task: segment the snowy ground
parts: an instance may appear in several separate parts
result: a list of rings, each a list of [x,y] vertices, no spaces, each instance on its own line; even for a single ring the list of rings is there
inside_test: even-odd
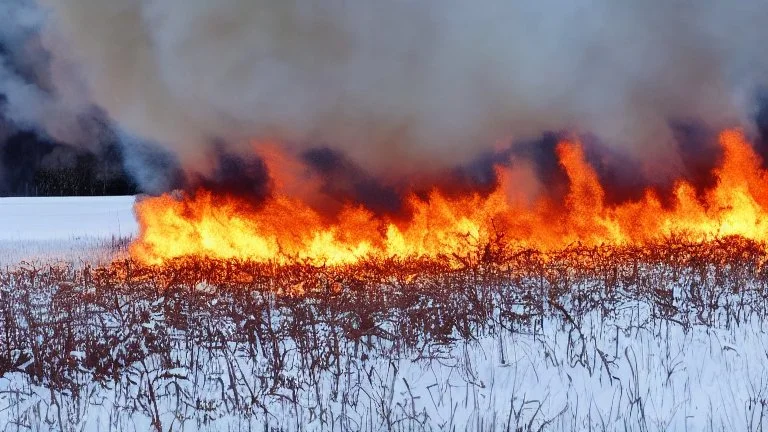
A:
[[[413,430],[519,430],[758,431],[765,427],[768,370],[766,334],[754,324],[729,330],[696,328],[688,332],[668,323],[628,329],[625,322],[592,318],[582,329],[587,336],[585,351],[568,344],[568,331],[553,321],[546,323],[544,334],[511,333],[457,344],[439,354],[440,360],[374,354],[362,362],[359,356],[340,355],[339,375],[328,371],[309,387],[268,389],[260,363],[232,344],[230,356],[212,356],[201,346],[190,348],[199,369],[164,367],[161,357],[151,357],[130,369],[133,382],[90,384],[75,398],[27,383],[20,372],[0,378],[0,422],[13,420],[25,426],[18,430],[56,430],[61,421],[77,431],[150,431],[152,427],[146,387],[152,385],[157,393],[158,413],[165,430],[265,430],[265,424],[284,430],[408,431]],[[311,378],[290,346],[285,346],[285,361],[291,364],[282,378],[304,384]],[[257,404],[235,416],[230,412],[241,400],[256,391]],[[184,349],[173,356],[183,358],[192,355]],[[73,352],[75,361],[85,353]]]
[[[361,352],[357,343],[340,346],[333,370],[318,377],[305,364],[292,340],[277,341],[270,349],[281,354],[282,373],[272,381],[263,377],[269,360],[252,356],[247,347],[235,344],[216,348],[203,344],[185,345],[189,335],[169,327],[162,313],[152,313],[137,328],[169,334],[171,358],[150,355],[137,364],[125,365],[127,376],[118,382],[91,383],[92,371],[82,360],[91,353],[72,351],[69,355],[78,369],[76,377],[84,387],[80,393],[52,391],[43,384],[31,382],[24,370],[32,360],[0,376],[0,431],[152,431],[152,415],[160,419],[162,430],[312,430],[621,430],[657,431],[668,430],[763,430],[768,424],[768,338],[763,317],[746,315],[736,322],[713,319],[707,324],[683,325],[657,317],[644,301],[638,301],[607,317],[595,311],[579,318],[578,324],[552,314],[532,329],[494,330],[423,356],[416,352],[392,354],[387,340],[374,337]],[[137,229],[131,208],[134,197],[96,198],[0,199],[0,265],[12,266],[22,260],[44,261],[61,260],[68,263],[108,261],[116,239],[133,236]],[[224,334],[236,335],[248,323],[231,321],[211,326]],[[693,279],[673,288],[678,292],[701,289],[701,281]],[[320,340],[331,340],[323,334],[336,330],[317,327]],[[1,294],[15,288],[0,285]],[[158,391],[148,400],[147,388]],[[159,303],[152,301],[146,307],[155,309]],[[286,319],[278,314],[270,320]]]
[[[43,198],[0,198],[0,266],[11,266],[23,261],[49,262],[60,261],[76,263],[85,260],[92,262],[101,263],[109,260],[111,251],[119,240],[133,236],[137,231],[137,224],[133,215],[132,206],[135,198],[131,196],[125,197],[65,197]]]

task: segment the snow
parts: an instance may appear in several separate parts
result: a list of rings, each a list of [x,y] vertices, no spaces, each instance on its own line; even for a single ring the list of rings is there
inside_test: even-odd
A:
[[[387,354],[388,349],[370,350],[367,361],[343,351],[339,358],[340,375],[327,371],[313,385],[289,340],[280,342],[286,367],[280,374],[282,382],[304,383],[300,388],[271,388],[260,360],[233,344],[222,356],[200,346],[187,346],[172,353],[171,361],[185,364],[194,352],[195,369],[179,366],[168,368],[158,355],[127,368],[127,377],[117,383],[87,384],[87,390],[76,396],[57,395],[29,382],[20,371],[0,377],[0,423],[35,419],[38,413],[56,409],[81,422],[77,430],[91,431],[104,430],[139,431],[150,430],[151,418],[148,413],[135,409],[135,400],[146,397],[146,385],[158,388],[158,413],[165,430],[266,430],[273,426],[282,430],[540,430],[738,430],[758,430],[768,424],[763,411],[768,389],[767,339],[765,332],[756,321],[731,328],[697,326],[687,329],[669,321],[647,323],[647,312],[604,319],[596,313],[586,316],[580,329],[585,336],[585,351],[570,341],[569,326],[557,320],[546,320],[541,333],[505,332],[447,346],[433,358]],[[246,415],[227,412],[238,396],[255,392],[259,404]],[[59,430],[57,418],[34,430]],[[209,408],[195,412],[190,403]],[[85,369],[82,382],[90,382]]]
[[[136,235],[138,228],[132,209],[135,197],[131,196],[120,196],[116,197],[61,197],[31,198],[0,198],[0,266],[11,266],[24,261],[45,262],[60,261],[76,264],[84,261],[99,264],[109,261],[114,254],[116,243],[121,239],[130,238]]]
[[[134,196],[119,196],[115,197],[57,197],[35,198],[0,198],[0,241],[41,240],[70,240],[85,237],[102,238],[130,236],[136,233],[138,228],[133,213],[132,207],[135,200]]]

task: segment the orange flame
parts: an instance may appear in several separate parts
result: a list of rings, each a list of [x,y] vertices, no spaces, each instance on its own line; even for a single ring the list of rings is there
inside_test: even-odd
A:
[[[366,258],[466,256],[501,234],[507,243],[544,250],[557,250],[577,242],[588,246],[641,244],[678,234],[700,241],[722,236],[736,235],[762,242],[768,238],[768,173],[760,168],[760,160],[740,131],[728,130],[720,134],[719,141],[724,153],[723,163],[715,170],[716,185],[698,197],[692,184],[682,181],[675,183],[671,205],[663,206],[655,191],[647,189],[642,199],[609,206],[605,200],[605,192],[596,173],[587,163],[580,144],[568,141],[559,143],[556,153],[570,183],[564,203],[557,203],[543,196],[528,204],[510,196],[512,172],[505,168],[497,168],[500,180],[498,187],[487,196],[474,193],[459,197],[448,197],[435,190],[425,200],[412,195],[406,198],[412,214],[406,222],[377,216],[360,205],[346,204],[334,222],[329,222],[302,200],[277,194],[256,208],[233,196],[214,196],[204,189],[178,199],[168,195],[140,200],[135,208],[141,231],[131,249],[132,256],[146,263],[159,263],[172,258],[191,256],[227,259],[232,258],[282,264],[305,262],[318,265],[337,265],[352,264]]]

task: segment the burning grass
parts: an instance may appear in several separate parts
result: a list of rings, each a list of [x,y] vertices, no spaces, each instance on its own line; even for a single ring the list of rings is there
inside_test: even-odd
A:
[[[548,253],[490,244],[467,256],[433,259],[367,260],[348,266],[279,265],[248,261],[186,258],[150,266],[129,259],[98,268],[24,266],[0,273],[0,376],[23,377],[24,385],[7,394],[22,400],[34,400],[35,389],[48,389],[47,407],[57,406],[57,416],[38,419],[53,429],[79,424],[100,392],[110,392],[114,418],[141,414],[157,431],[187,422],[216,430],[222,417],[275,425],[284,429],[329,428],[414,430],[445,427],[452,423],[437,418],[445,410],[424,407],[424,392],[414,395],[407,379],[388,369],[409,364],[453,370],[469,392],[486,388],[477,370],[484,366],[466,355],[469,346],[482,347],[501,365],[516,365],[505,338],[525,337],[571,377],[574,368],[595,379],[607,378],[608,388],[629,391],[627,380],[639,380],[637,371],[624,378],[619,363],[629,360],[629,346],[621,353],[619,332],[638,335],[646,331],[663,340],[664,325],[686,336],[700,329],[733,329],[764,321],[768,308],[766,245],[738,236],[701,243],[674,238],[640,247],[573,247]],[[484,429],[586,424],[570,401],[560,410],[517,394],[506,409],[472,428]],[[651,419],[643,407],[650,395],[638,394],[618,401],[636,410],[611,420],[638,428]],[[750,398],[752,425],[764,425],[767,388],[758,387]],[[36,413],[17,409],[13,422],[31,426]],[[601,337],[606,326],[615,326],[615,349]],[[666,365],[675,373],[669,356]]]
[[[148,198],[137,201],[135,209],[140,231],[131,248],[131,256],[144,263],[159,264],[173,259],[193,256],[291,265],[299,263],[335,266],[346,266],[367,262],[384,262],[392,257],[405,261],[424,258],[443,263],[443,257],[469,257],[487,244],[497,243],[500,238],[506,243],[548,252],[561,251],[576,243],[592,247],[607,245],[621,249],[627,246],[643,247],[683,233],[694,241],[703,242],[720,237],[736,235],[760,242],[768,242],[768,174],[759,156],[740,130],[725,130],[718,136],[723,158],[706,176],[715,179],[711,185],[698,184],[683,177],[676,180],[665,198],[659,190],[648,186],[640,197],[611,202],[606,197],[610,185],[602,183],[594,167],[590,166],[581,144],[562,140],[554,152],[566,179],[564,196],[546,191],[530,201],[520,197],[520,181],[507,166],[495,166],[497,182],[491,191],[467,190],[452,194],[435,187],[424,193],[403,191],[403,215],[380,214],[351,199],[342,199],[336,212],[323,212],[305,195],[322,196],[322,187],[309,185],[304,189],[317,189],[316,193],[297,193],[280,174],[284,162],[266,163],[277,187],[267,196],[252,200],[225,190],[216,192],[204,187],[185,193]],[[466,267],[468,263],[458,262],[458,268]],[[301,181],[288,176],[294,184]]]

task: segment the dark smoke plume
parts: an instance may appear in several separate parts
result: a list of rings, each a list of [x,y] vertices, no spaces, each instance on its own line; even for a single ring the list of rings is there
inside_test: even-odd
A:
[[[122,159],[123,153],[107,115],[90,101],[82,75],[66,56],[54,55],[53,51],[61,42],[43,29],[49,24],[44,12],[33,0],[7,0],[0,3],[0,196],[13,195],[82,195],[131,193],[137,190],[123,169]]]

